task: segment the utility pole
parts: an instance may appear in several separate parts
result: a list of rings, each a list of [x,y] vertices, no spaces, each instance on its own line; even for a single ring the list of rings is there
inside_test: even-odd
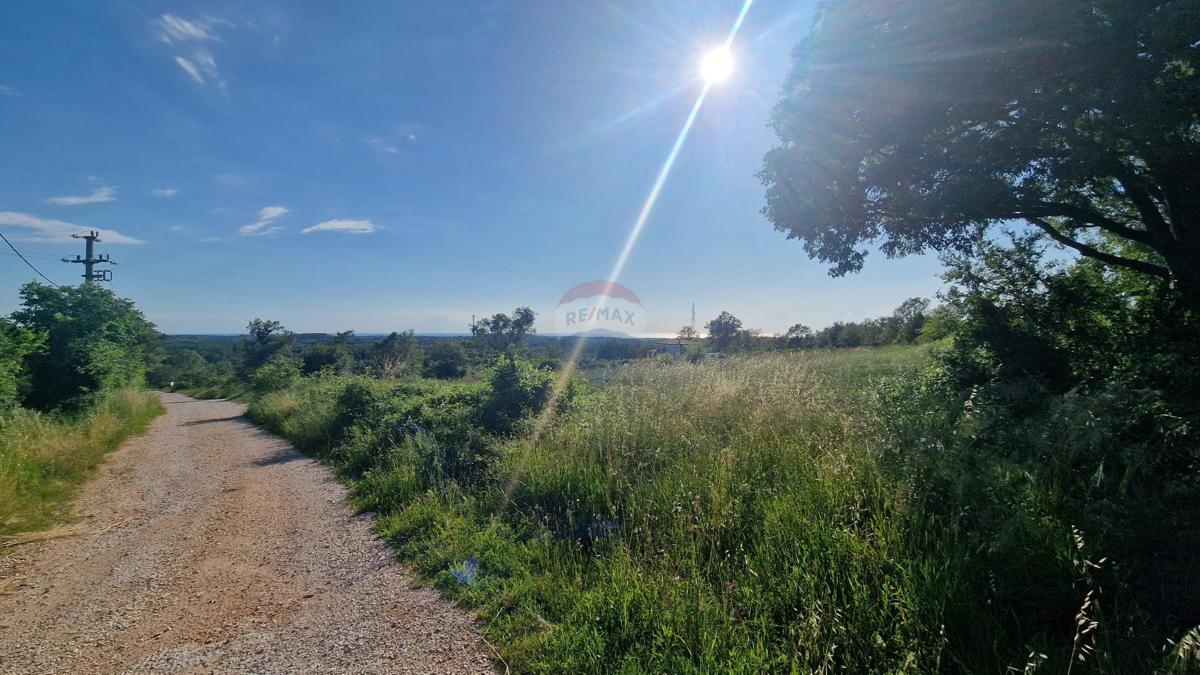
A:
[[[111,270],[94,271],[94,266],[101,263],[114,264],[107,255],[94,256],[94,244],[101,241],[97,231],[91,231],[86,234],[72,234],[73,238],[86,240],[85,258],[76,255],[75,259],[63,258],[62,262],[85,264],[85,271],[83,275],[86,284],[90,284],[96,281],[111,281],[112,277]]]

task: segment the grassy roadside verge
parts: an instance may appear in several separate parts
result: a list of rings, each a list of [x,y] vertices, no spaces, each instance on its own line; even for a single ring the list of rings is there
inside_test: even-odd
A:
[[[379,530],[413,566],[446,593],[479,609],[488,635],[518,672],[689,672],[810,671],[833,666],[860,672],[916,672],[936,670],[943,643],[939,621],[957,551],[937,550],[927,565],[915,551],[901,494],[886,484],[859,441],[873,411],[852,408],[829,384],[835,379],[848,389],[924,360],[924,352],[908,349],[742,358],[701,365],[638,363],[619,372],[603,389],[579,391],[535,444],[524,440],[529,427],[514,423],[523,406],[496,411],[515,397],[537,402],[544,380],[535,373],[501,367],[481,384],[383,383],[348,377],[309,378],[255,401],[249,412],[255,420],[330,463],[351,485],[358,508],[379,513]]]
[[[136,390],[125,390],[105,395],[87,412],[72,416],[61,416],[20,409],[0,418],[0,536],[42,529],[51,525],[63,516],[65,506],[77,487],[88,478],[107,453],[115,449],[128,437],[145,429],[149,422],[164,411],[155,394]]]

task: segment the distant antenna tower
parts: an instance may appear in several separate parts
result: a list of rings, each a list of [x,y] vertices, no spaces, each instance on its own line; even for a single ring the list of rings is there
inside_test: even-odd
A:
[[[94,256],[94,244],[101,241],[97,231],[90,231],[86,234],[72,234],[73,238],[86,240],[84,257],[77,256],[73,259],[63,258],[62,262],[85,264],[85,271],[83,275],[86,284],[90,284],[96,281],[111,281],[112,277],[111,270],[94,270],[94,266],[101,263],[114,264],[107,255]]]
[[[690,325],[694,332],[696,325],[696,320],[695,305],[694,300],[691,306],[691,321]]]

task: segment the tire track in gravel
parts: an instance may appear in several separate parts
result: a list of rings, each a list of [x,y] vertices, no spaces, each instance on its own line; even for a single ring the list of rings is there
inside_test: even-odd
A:
[[[95,478],[82,489],[75,505],[87,534],[25,546],[0,561],[0,673],[90,672],[415,672],[475,673],[495,671],[472,615],[441,598],[434,590],[414,588],[414,579],[372,535],[369,517],[354,517],[345,503],[345,491],[325,468],[243,418],[244,406],[226,401],[200,401],[176,394],[161,394],[167,413],[109,457]]]

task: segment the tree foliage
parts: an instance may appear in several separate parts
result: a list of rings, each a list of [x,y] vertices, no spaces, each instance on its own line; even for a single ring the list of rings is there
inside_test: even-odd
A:
[[[742,329],[742,321],[727,311],[722,311],[719,315],[707,323],[705,328],[714,351],[722,351],[734,345],[739,334]]]
[[[901,256],[929,249],[967,251],[990,224],[1020,219],[1042,230],[1056,241],[1105,264],[1173,281],[1193,308],[1200,304],[1200,143],[1200,7],[1192,1],[1132,2],[1125,0],[1021,0],[999,3],[968,0],[841,0],[824,3],[812,30],[795,49],[794,66],[772,120],[781,144],[767,154],[760,176],[768,190],[764,212],[778,230],[802,241],[809,255],[831,264],[837,275],[861,269],[868,244],[877,243],[887,256]]]
[[[24,382],[24,361],[26,357],[40,349],[45,339],[45,335],[20,327],[5,319],[0,317],[0,414],[18,403],[21,387]]]
[[[143,383],[148,368],[158,357],[157,334],[154,327],[128,299],[118,298],[109,290],[89,283],[75,287],[57,287],[30,282],[21,289],[22,306],[10,316],[19,328],[45,336],[44,348],[27,355],[25,361],[29,379],[29,389],[24,402],[28,406],[41,409],[82,407],[95,392]]]
[[[248,339],[243,339],[239,346],[242,353],[241,373],[248,378],[251,373],[271,360],[275,355],[290,351],[296,337],[278,321],[255,318],[247,326]]]
[[[482,340],[495,349],[504,350],[512,346],[518,346],[522,344],[526,336],[535,333],[534,324],[536,313],[526,305],[515,309],[511,315],[497,313],[490,317],[486,317],[474,323],[470,327],[473,336]]]

